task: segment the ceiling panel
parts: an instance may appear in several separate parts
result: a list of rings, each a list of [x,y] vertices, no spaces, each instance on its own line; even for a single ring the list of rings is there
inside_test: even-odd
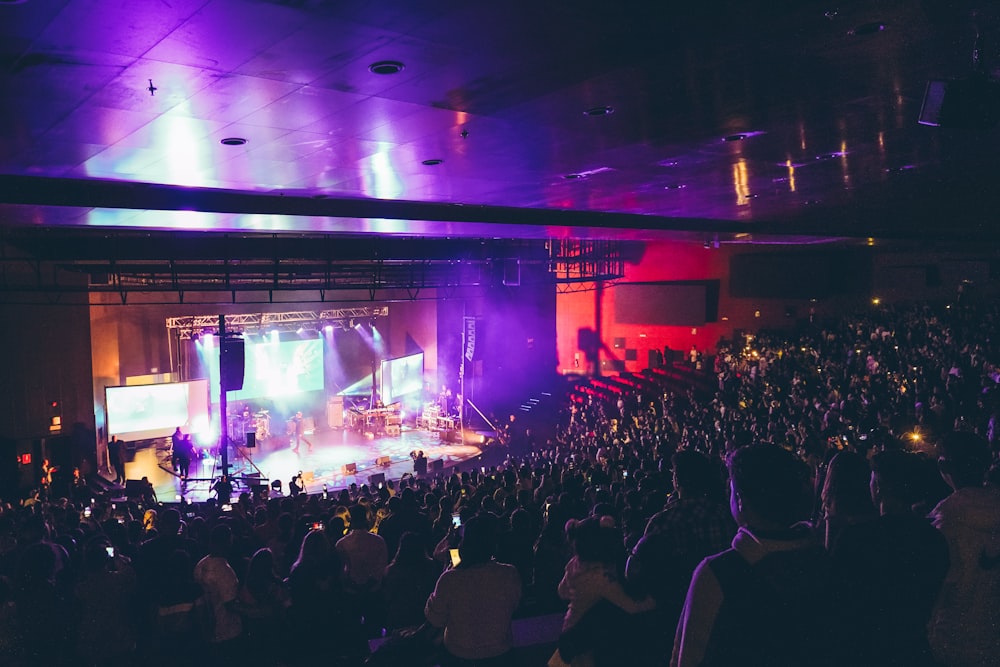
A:
[[[263,0],[77,0],[46,2],[0,3],[0,179],[22,175],[78,178],[96,194],[80,208],[98,207],[100,215],[64,215],[38,201],[27,215],[19,202],[0,202],[0,224],[90,224],[154,227],[157,213],[116,212],[99,197],[105,179],[232,191],[232,195],[280,191],[284,199],[265,211],[228,210],[206,216],[164,215],[164,228],[201,225],[275,230],[344,229],[359,233],[432,228],[433,220],[405,214],[407,205],[455,204],[472,218],[477,206],[504,206],[524,213],[512,224],[447,223],[448,232],[472,235],[488,229],[510,235],[647,234],[646,218],[659,216],[656,228],[678,234],[784,234],[791,239],[876,235],[925,239],[964,233],[981,239],[999,231],[989,197],[1000,136],[1000,53],[984,47],[976,72],[972,60],[973,34],[1000,44],[999,12],[988,3],[896,0],[839,3],[712,0],[682,6],[626,1],[470,3],[454,0],[354,2]],[[984,112],[974,128],[929,127],[918,123],[926,82],[937,77],[981,81],[974,100]],[[365,215],[354,225],[343,215],[316,215],[307,206],[316,197],[400,202],[392,214],[415,220],[390,225],[387,215]],[[639,214],[610,225],[590,224],[580,233],[563,212]],[[375,75],[368,66],[384,59],[403,63],[397,75]],[[244,146],[222,146],[227,137],[246,138]],[[541,224],[530,216],[551,213]]]

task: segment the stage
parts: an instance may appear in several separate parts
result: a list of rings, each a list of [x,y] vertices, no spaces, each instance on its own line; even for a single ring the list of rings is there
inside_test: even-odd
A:
[[[482,448],[469,442],[485,440],[485,435],[466,430],[466,444],[447,441],[443,432],[403,426],[398,435],[379,434],[373,437],[349,428],[306,432],[297,454],[293,449],[288,435],[276,435],[257,442],[254,448],[230,446],[228,453],[230,474],[235,480],[234,499],[239,493],[250,490],[240,481],[258,474],[269,489],[275,480],[280,480],[283,494],[288,495],[290,479],[301,471],[307,493],[320,493],[325,485],[331,493],[353,484],[367,484],[372,475],[383,473],[387,480],[397,480],[404,474],[413,472],[412,451],[422,450],[428,460],[428,474],[434,474],[434,461],[443,461],[443,471],[481,456]],[[186,484],[172,470],[169,440],[164,439],[136,449],[124,466],[127,480],[148,477],[160,502],[202,502],[215,495],[211,491],[212,481],[222,474],[221,458],[205,452],[191,463]],[[344,469],[350,464],[357,466],[353,474]],[[380,457],[388,457],[388,463],[375,464]],[[310,450],[306,440],[313,444]]]

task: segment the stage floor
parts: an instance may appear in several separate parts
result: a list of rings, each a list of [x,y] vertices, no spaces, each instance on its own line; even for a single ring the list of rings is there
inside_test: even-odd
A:
[[[303,472],[306,493],[320,493],[325,485],[331,493],[353,484],[367,484],[371,475],[384,472],[387,480],[398,480],[403,474],[414,472],[410,451],[423,450],[429,462],[444,460],[444,470],[482,455],[482,449],[478,445],[448,442],[442,438],[442,433],[403,426],[399,436],[382,435],[372,438],[350,429],[337,429],[320,431],[305,436],[313,445],[311,452],[303,440],[297,453],[292,451],[288,436],[275,436],[267,439],[250,449],[230,446],[229,453],[230,474],[238,481],[244,476],[259,473],[266,485],[281,479],[283,493],[288,494],[288,482],[296,473]],[[126,479],[140,479],[145,476],[152,484],[160,502],[202,502],[215,495],[211,492],[212,481],[221,475],[221,458],[207,455],[192,461],[187,484],[172,472],[169,447],[156,440],[159,444],[137,449],[132,459],[126,463]],[[389,466],[377,466],[375,462],[378,457],[389,457]],[[344,465],[356,464],[356,474],[344,474]],[[237,484],[234,496],[247,489]],[[478,435],[467,430],[466,439]]]

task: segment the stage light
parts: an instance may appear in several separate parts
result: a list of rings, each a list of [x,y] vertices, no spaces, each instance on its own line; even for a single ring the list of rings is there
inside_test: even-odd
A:
[[[279,336],[279,331],[276,329],[272,329],[270,332],[270,336],[273,340],[277,340]]]
[[[332,334],[333,330],[333,326],[328,324],[324,328],[325,333],[328,335]]]

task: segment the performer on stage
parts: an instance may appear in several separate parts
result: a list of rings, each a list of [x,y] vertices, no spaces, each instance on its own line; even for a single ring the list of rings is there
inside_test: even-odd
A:
[[[190,466],[194,453],[194,446],[190,434],[182,434],[179,439],[174,440],[173,445],[173,454],[177,463],[178,472],[182,480],[186,480],[189,475]]]
[[[445,386],[442,387],[438,397],[438,403],[440,407],[442,415],[447,416],[450,414],[451,403],[452,399],[452,391]]]
[[[292,451],[298,453],[300,444],[303,440],[308,446],[308,451],[312,453],[313,445],[308,439],[304,437],[303,413],[299,410],[293,418],[294,425],[292,446]]]
[[[125,468],[125,450],[122,442],[118,440],[117,435],[112,435],[108,445],[108,455],[111,466],[115,475],[115,482],[120,485],[124,484],[126,479]]]

